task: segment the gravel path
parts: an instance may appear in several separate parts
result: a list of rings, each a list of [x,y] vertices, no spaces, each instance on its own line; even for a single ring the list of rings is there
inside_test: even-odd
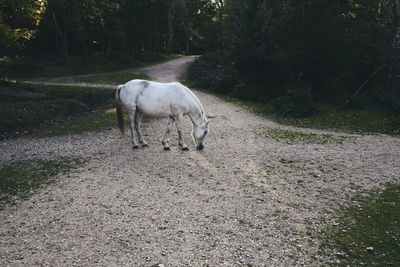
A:
[[[46,187],[28,200],[0,212],[0,266],[149,266],[161,264],[172,266],[226,265],[231,266],[251,264],[257,266],[320,265],[318,251],[319,240],[315,237],[332,219],[338,206],[348,201],[353,194],[361,189],[369,189],[381,186],[400,177],[399,138],[385,135],[361,135],[295,128],[279,125],[211,95],[196,91],[207,113],[213,115],[205,151],[196,151],[190,140],[191,123],[186,117],[183,132],[191,151],[182,152],[177,144],[177,133],[171,132],[171,151],[164,152],[160,141],[168,119],[144,121],[143,129],[150,147],[132,151],[129,138],[121,138],[116,129],[107,131],[40,139],[26,138],[10,139],[0,143],[0,163],[5,164],[14,160],[32,158],[54,159],[60,156],[81,156],[91,159],[87,165],[67,175],[60,175],[57,183]],[[300,141],[289,145],[285,140],[275,140],[264,136],[265,129],[278,128],[345,137],[343,143],[314,144]],[[144,69],[156,81],[175,81],[194,57],[187,57]]]

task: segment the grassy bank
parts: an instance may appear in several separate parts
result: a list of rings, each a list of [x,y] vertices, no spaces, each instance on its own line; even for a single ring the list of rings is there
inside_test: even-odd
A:
[[[242,77],[235,72],[234,68],[228,66],[217,56],[207,55],[192,64],[186,76],[186,83],[191,87],[206,91],[214,94],[225,100],[245,107],[258,114],[263,115],[280,123],[304,127],[333,129],[360,132],[392,134],[396,135],[400,133],[400,117],[382,106],[378,109],[376,106],[366,105],[364,109],[341,109],[340,105],[331,105],[320,103],[315,103],[311,94],[306,88],[293,84],[293,88],[277,87],[272,84],[266,83],[246,82],[246,79]]]
[[[4,165],[0,167],[0,211],[7,204],[12,205],[16,204],[17,201],[25,199],[29,197],[39,189],[56,181],[57,174],[66,174],[75,168],[83,166],[87,160],[80,158],[69,158],[65,157],[54,160],[27,160],[14,162],[8,165]]]
[[[122,55],[95,57],[95,56],[87,58],[75,57],[71,57],[67,63],[62,62],[58,59],[46,58],[34,58],[24,57],[10,58],[6,57],[0,58],[0,79],[27,79],[39,77],[45,77],[49,78],[98,73],[112,72],[135,68],[143,67],[168,61],[180,57],[180,55],[153,54],[146,56],[138,56]]]
[[[61,86],[28,85],[22,84],[4,83],[0,85],[2,96],[0,100],[0,138],[33,134],[39,136],[44,136],[47,134],[55,134],[78,133],[86,130],[95,129],[101,129],[111,125],[111,118],[113,114],[109,110],[113,107],[115,91],[110,89],[92,88],[83,87]],[[77,122],[76,126],[73,122]]]
[[[315,128],[330,129],[354,132],[377,133],[396,135],[400,135],[400,118],[382,109],[375,108],[365,109],[342,110],[339,106],[332,105],[318,104],[316,105],[318,112],[307,117],[299,118],[295,118],[274,113],[270,105],[245,101],[225,95],[217,95],[223,99],[246,108],[257,114],[265,116],[279,123],[309,128]]]
[[[338,266],[400,266],[400,185],[388,185],[384,190],[377,190],[369,192],[364,192],[363,196],[356,197],[356,204],[350,206],[338,211],[339,217],[336,224],[326,232],[325,241],[321,247],[321,252],[331,256],[334,260],[333,265]]]
[[[106,73],[95,74],[79,76],[75,76],[73,79],[74,82],[81,83],[107,84],[116,85],[123,84],[133,79],[148,79],[148,76],[143,73],[139,72],[136,72],[134,68],[133,70],[128,70],[118,71]]]

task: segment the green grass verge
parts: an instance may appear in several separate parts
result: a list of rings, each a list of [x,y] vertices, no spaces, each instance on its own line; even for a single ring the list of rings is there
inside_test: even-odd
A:
[[[338,226],[327,231],[326,241],[321,246],[322,253],[329,253],[328,255],[333,251],[339,251],[336,261],[332,265],[341,266],[400,266],[400,185],[392,185],[387,186],[385,190],[369,192],[368,196],[360,198],[359,204],[348,207],[341,211],[338,221]]]
[[[63,121],[52,126],[46,127],[37,131],[33,133],[33,136],[38,138],[59,136],[71,134],[80,134],[84,132],[91,131],[98,131],[115,128],[117,125],[116,117],[116,113],[114,108],[107,109],[101,109],[92,111],[80,116],[77,116],[68,120]]]
[[[21,57],[13,59],[12,58],[4,57],[0,58],[0,79],[27,79],[39,77],[45,77],[49,78],[88,74],[109,72],[129,69],[134,68],[144,67],[169,61],[181,57],[180,55],[172,54],[174,55],[155,54],[147,57],[126,55],[106,56],[95,56],[84,59],[80,57],[71,57],[67,64],[65,64],[58,59],[50,59],[28,58]]]
[[[70,121],[83,114],[87,114],[87,125],[80,121],[82,127],[90,125],[101,125],[104,123],[95,123],[111,116],[104,112],[113,106],[116,91],[108,89],[66,86],[23,85],[7,83],[0,86],[1,93],[0,104],[0,138],[30,134],[42,129],[53,128],[66,121]],[[99,111],[93,115],[93,111]],[[67,128],[68,122],[65,126]]]
[[[383,110],[371,108],[372,109],[356,110],[343,110],[339,109],[339,106],[321,104],[317,106],[319,111],[318,113],[307,118],[295,118],[287,117],[277,114],[271,112],[272,108],[268,104],[264,104],[245,101],[230,97],[230,96],[217,94],[217,96],[224,100],[241,106],[255,113],[269,118],[279,123],[309,128],[333,129],[354,132],[380,133],[394,135],[400,134],[400,117],[389,113]]]
[[[319,113],[308,118],[304,118],[299,120],[291,120],[296,124],[303,126],[308,126],[328,128],[333,128],[352,131],[362,132],[381,133],[397,135],[400,134],[400,117],[397,117],[381,109],[374,108],[358,110],[344,110],[338,109],[338,106],[328,105],[319,105]]]
[[[48,161],[36,159],[37,160],[27,160],[14,162],[9,165],[0,166],[0,209],[4,209],[4,206],[8,204],[13,205],[19,200],[28,198],[37,190],[56,181],[56,176],[61,173],[65,174],[76,168],[83,166],[88,160],[81,158],[72,158],[65,157],[55,160],[48,160]]]
[[[350,137],[342,136],[337,136],[330,134],[324,134],[306,133],[299,131],[288,130],[279,128],[269,128],[262,132],[267,137],[275,140],[279,142],[283,142],[289,144],[303,143],[304,144],[326,144],[331,143],[338,144],[342,144],[343,142],[351,139]]]
[[[123,84],[131,80],[136,79],[149,79],[149,77],[143,73],[135,73],[134,71],[130,70],[127,70],[123,71],[119,71],[107,73],[96,74],[88,76],[81,76],[75,77],[73,78],[74,82],[82,82],[100,84],[109,84],[116,85]]]

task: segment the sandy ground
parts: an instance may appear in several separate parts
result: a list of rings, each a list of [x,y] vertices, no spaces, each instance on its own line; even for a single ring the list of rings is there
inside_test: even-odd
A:
[[[343,143],[311,144],[300,142],[288,144],[283,140],[273,140],[264,136],[263,131],[269,128],[295,129],[290,127],[279,125],[211,95],[195,91],[208,114],[213,116],[205,151],[196,151],[190,139],[191,122],[185,118],[184,136],[191,150],[183,153],[177,144],[177,134],[171,132],[171,151],[162,151],[161,139],[168,119],[145,121],[143,130],[151,147],[132,150],[129,137],[121,138],[116,129],[107,131],[40,139],[24,138],[5,140],[0,143],[0,164],[6,164],[13,160],[33,158],[54,159],[61,156],[78,156],[90,159],[88,164],[67,175],[59,175],[58,182],[41,190],[28,200],[0,212],[0,266],[149,266],[162,264],[166,266],[241,266],[249,264],[256,266],[320,265],[318,251],[318,233],[332,222],[337,208],[359,190],[379,187],[400,177],[399,138],[385,135],[366,135],[331,132],[308,129],[296,129],[306,132],[347,136]],[[188,57],[144,69],[156,81],[173,81],[179,77],[193,57]]]

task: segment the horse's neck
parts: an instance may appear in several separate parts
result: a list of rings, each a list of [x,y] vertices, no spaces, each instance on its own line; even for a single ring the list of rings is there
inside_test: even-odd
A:
[[[192,101],[193,104],[190,109],[188,113],[189,116],[194,126],[198,126],[202,123],[206,121],[206,116],[205,118],[204,110],[202,105],[198,99],[196,95],[186,87],[182,86],[190,96],[192,98],[193,102]]]
[[[205,117],[203,109],[202,109],[200,105],[198,108],[191,110],[188,114],[194,126],[198,126],[206,121],[206,117]]]

